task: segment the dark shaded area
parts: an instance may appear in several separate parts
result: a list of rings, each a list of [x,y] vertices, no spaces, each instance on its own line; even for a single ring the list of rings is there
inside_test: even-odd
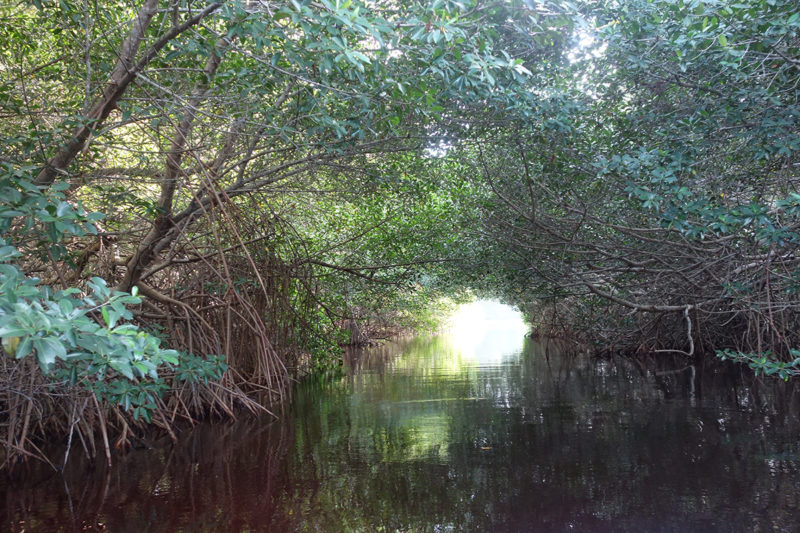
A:
[[[114,458],[113,468],[94,468],[75,453],[75,458],[70,460],[63,477],[36,467],[21,473],[21,480],[10,481],[0,478],[0,531],[94,531],[135,532],[210,531],[242,531],[260,528],[276,511],[270,495],[274,493],[292,438],[292,426],[264,420],[249,419],[230,424],[205,424],[185,432],[176,447],[165,441],[163,449],[139,449]]]
[[[599,360],[573,354],[553,343],[526,340],[522,353],[487,353],[509,343],[486,336],[474,358],[461,355],[451,337],[408,340],[382,349],[350,354],[348,373],[341,378],[308,380],[298,386],[291,411],[281,423],[240,422],[234,425],[205,425],[192,432],[172,451],[135,451],[118,460],[112,472],[83,470],[77,461],[66,477],[30,478],[22,485],[3,486],[2,524],[14,530],[38,531],[96,529],[115,531],[381,531],[796,531],[800,526],[800,398],[793,384],[739,375],[737,366],[687,366],[683,360],[658,359],[646,365],[627,360]]]

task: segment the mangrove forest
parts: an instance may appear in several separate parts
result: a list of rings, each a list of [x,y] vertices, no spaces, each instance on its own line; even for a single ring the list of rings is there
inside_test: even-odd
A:
[[[796,0],[115,0],[2,0],[0,15],[0,475],[13,477],[33,467],[58,474],[76,460],[83,468],[108,467],[154,440],[180,448],[183,434],[199,423],[276,424],[252,449],[269,456],[313,437],[346,440],[338,427],[315,427],[314,399],[330,394],[323,410],[349,401],[329,384],[354,366],[393,372],[384,387],[402,387],[403,363],[352,358],[352,349],[403,340],[413,373],[430,363],[434,375],[416,402],[439,401],[450,393],[473,399],[471,419],[492,421],[483,441],[461,435],[476,446],[474,457],[437,438],[445,419],[426,410],[431,432],[401,453],[469,465],[499,450],[496,420],[477,404],[498,394],[491,373],[481,393],[438,382],[442,375],[481,380],[484,374],[443,372],[424,350],[451,351],[451,345],[415,335],[440,331],[455,308],[474,299],[499,301],[520,310],[528,342],[555,342],[559,353],[579,352],[590,359],[570,369],[587,381],[563,383],[589,405],[600,376],[657,375],[661,393],[615,381],[613,413],[625,411],[624,398],[671,398],[676,388],[663,380],[691,378],[691,398],[696,398],[696,368],[713,368],[786,396],[800,372],[800,11]],[[434,528],[417,502],[383,516],[383,531],[512,531],[534,522],[465,510]],[[559,356],[537,344],[505,379],[516,396],[551,400],[563,390],[541,377]],[[298,526],[302,497],[284,494],[270,504],[289,511],[271,530],[378,531],[377,522],[328,514]],[[379,465],[395,465],[394,437],[410,443],[409,418],[388,427]],[[655,430],[667,447],[698,436],[670,418]],[[387,471],[382,484],[372,479],[363,494],[392,493],[392,502],[405,501],[389,480],[423,474]],[[554,455],[552,478],[565,468],[554,443],[527,437],[521,440]],[[349,382],[350,393],[400,396],[399,390]],[[285,409],[306,410],[295,429],[279,429]],[[617,531],[661,530],[652,522],[614,522]],[[630,500],[615,500],[592,511],[595,520],[615,505],[630,512]],[[510,510],[509,479],[491,489]],[[730,392],[739,386],[709,373],[705,379]],[[549,514],[541,530],[561,530],[561,517]],[[332,500],[354,488],[319,487]],[[578,513],[583,531],[606,529]],[[749,421],[734,417],[731,422],[747,434]],[[592,434],[598,447],[613,448],[605,437]],[[226,530],[259,530],[253,521]],[[460,508],[457,493],[443,508]],[[226,529],[209,524],[173,528]],[[224,456],[238,440],[227,437]]]

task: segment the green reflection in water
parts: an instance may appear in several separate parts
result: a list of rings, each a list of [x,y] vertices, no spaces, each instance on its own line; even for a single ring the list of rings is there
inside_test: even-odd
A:
[[[12,485],[0,478],[0,530],[23,531],[267,531],[371,532],[376,531],[487,531],[678,532],[800,531],[800,389],[791,383],[762,382],[746,374],[688,365],[688,361],[658,358],[645,364],[626,359],[608,361],[573,355],[553,343],[525,340],[508,332],[471,334],[479,350],[464,349],[464,335],[413,339],[351,356],[345,377],[299,383],[291,409],[281,421],[244,419],[234,424],[209,423],[186,429],[177,445],[135,450],[115,458],[114,469],[90,469],[73,461],[62,477],[33,469]]]
[[[707,390],[687,368],[644,370],[629,362],[614,363],[569,356],[551,344],[519,340],[518,349],[487,357],[465,357],[454,337],[441,336],[428,339],[417,339],[354,356],[350,374],[332,384],[300,386],[294,408],[297,441],[287,465],[288,481],[279,506],[286,512],[274,525],[277,529],[297,531],[565,531],[747,531],[795,524],[800,476],[798,456],[792,454],[797,422],[778,428],[778,421],[764,423],[761,415],[736,403],[739,392],[731,382]],[[785,454],[769,461],[757,458],[768,434],[769,447]],[[495,344],[489,334],[482,344],[508,350],[500,333]],[[781,478],[774,477],[776,459]]]

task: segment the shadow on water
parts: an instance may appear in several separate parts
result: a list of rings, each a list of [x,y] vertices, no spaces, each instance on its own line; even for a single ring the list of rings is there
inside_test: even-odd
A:
[[[78,458],[71,460],[63,476],[35,468],[5,486],[0,479],[0,518],[0,531],[108,531],[119,532],[235,531],[258,530],[275,511],[272,498],[292,440],[292,425],[251,419],[229,424],[204,424],[186,432],[175,446],[165,444],[163,449],[135,450],[115,459],[114,468],[92,467]]]
[[[481,350],[466,349],[454,335],[409,339],[377,349],[348,353],[346,373],[334,379],[315,379],[299,384],[285,419],[273,424],[247,420],[234,425],[204,425],[191,432],[172,450],[131,452],[110,470],[88,471],[78,464],[63,477],[30,478],[24,483],[5,487],[4,524],[20,530],[190,531],[720,531],[797,531],[800,527],[800,397],[792,384],[754,379],[731,367],[706,368],[664,358],[643,365],[626,359],[600,360],[573,354],[559,343],[487,336],[481,339]]]

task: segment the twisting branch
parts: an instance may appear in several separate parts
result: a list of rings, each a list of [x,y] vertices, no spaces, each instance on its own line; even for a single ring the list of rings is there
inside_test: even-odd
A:
[[[137,74],[145,68],[170,41],[214,12],[221,6],[222,2],[213,3],[181,24],[173,27],[146,50],[141,59],[137,63],[136,58],[141,43],[158,7],[158,0],[146,0],[136,17],[131,30],[124,42],[119,54],[119,59],[106,84],[102,95],[83,118],[82,123],[73,132],[69,141],[58,150],[37,175],[35,183],[40,186],[50,186],[85,147],[92,133],[100,127],[111,112]]]

